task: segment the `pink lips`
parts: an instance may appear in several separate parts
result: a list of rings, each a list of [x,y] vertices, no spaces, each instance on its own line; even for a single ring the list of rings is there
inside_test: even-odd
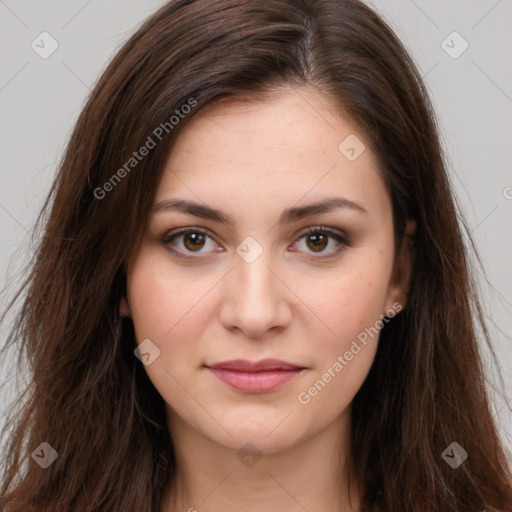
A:
[[[241,391],[253,393],[261,393],[273,390],[291,380],[306,368],[283,361],[275,359],[266,359],[254,362],[238,359],[213,364],[206,366],[215,376],[233,388]]]

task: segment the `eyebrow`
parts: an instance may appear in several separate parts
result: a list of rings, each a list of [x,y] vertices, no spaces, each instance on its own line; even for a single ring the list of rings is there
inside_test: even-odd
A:
[[[346,208],[365,214],[368,212],[361,203],[340,197],[332,197],[300,207],[294,207],[284,210],[281,215],[279,221],[281,225],[293,222],[310,216],[329,212],[337,208]],[[227,225],[233,225],[234,221],[230,216],[217,209],[212,208],[206,205],[187,200],[173,199],[167,199],[157,203],[153,207],[153,213],[172,211],[178,211]]]

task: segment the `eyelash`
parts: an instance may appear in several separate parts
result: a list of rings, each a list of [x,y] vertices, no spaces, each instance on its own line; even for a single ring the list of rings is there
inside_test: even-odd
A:
[[[326,235],[340,244],[338,248],[328,253],[328,256],[316,256],[312,259],[326,259],[331,258],[337,255],[347,247],[351,245],[348,237],[332,230],[324,226],[319,226],[315,227],[311,227],[301,233],[297,239],[297,242],[311,234],[319,234]],[[209,231],[202,228],[187,227],[183,228],[178,228],[164,235],[160,240],[166,247],[170,251],[182,259],[197,260],[201,258],[201,256],[188,256],[182,251],[171,247],[170,242],[182,235],[189,233],[195,233],[205,235],[214,240],[216,239],[211,235]],[[323,252],[319,252],[317,253],[309,253],[312,254],[323,254]]]

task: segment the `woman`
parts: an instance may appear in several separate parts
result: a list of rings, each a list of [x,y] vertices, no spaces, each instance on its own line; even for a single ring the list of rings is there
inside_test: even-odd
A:
[[[0,502],[3,511],[226,511],[239,510],[450,511],[507,511],[512,509],[511,475],[489,406],[475,332],[485,326],[471,279],[461,229],[445,169],[432,108],[416,68],[395,35],[375,13],[357,0],[195,0],[171,1],[152,16],[119,51],[95,87],[77,123],[41,217],[42,239],[23,289],[27,294],[10,342],[19,341],[34,373],[10,439]]]

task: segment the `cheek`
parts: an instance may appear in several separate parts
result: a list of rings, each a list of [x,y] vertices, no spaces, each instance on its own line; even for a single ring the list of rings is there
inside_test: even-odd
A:
[[[349,262],[321,288],[309,287],[318,291],[308,294],[311,308],[327,328],[321,330],[322,334],[309,337],[316,364],[310,379],[306,383],[297,399],[303,406],[308,405],[307,409],[314,414],[326,414],[325,407],[330,407],[329,418],[334,417],[348,406],[366,378],[374,359],[377,348],[380,331],[384,324],[381,318],[385,311],[389,278],[391,272],[392,256],[384,257],[386,253],[378,251],[379,258],[373,257],[368,250],[367,256],[359,253],[357,258]]]
[[[322,336],[317,335],[310,337],[312,352],[315,356],[314,370],[301,388],[296,398],[310,417],[322,418],[318,426],[327,424],[348,407],[367,376],[375,357],[380,331],[382,326],[381,315],[384,311],[386,285],[380,282],[373,282],[367,274],[341,279],[336,283],[331,283],[328,294],[317,301],[315,310],[329,329],[321,330],[327,334]]]
[[[165,255],[149,247],[142,249],[131,267],[128,277],[131,314],[138,340],[147,337],[154,337],[156,343],[164,344],[173,337],[173,333],[179,329],[192,328],[198,323],[189,320],[198,314],[196,308],[205,293],[205,287],[209,286],[209,279],[198,276],[199,271],[180,269],[170,264]]]
[[[339,272],[315,288],[313,283],[309,283],[309,290],[306,302],[310,304],[313,311],[327,328],[322,330],[327,334],[327,338],[316,338],[318,353],[330,354],[347,350],[353,339],[364,338],[364,334],[368,329],[372,329],[385,312],[390,271],[390,265],[384,258],[379,260],[361,257],[357,263],[351,266],[346,266],[347,270]],[[317,285],[322,281],[317,280]]]
[[[134,326],[136,338],[139,343],[148,338],[160,349],[160,355],[151,365],[144,367],[158,389],[158,379],[164,379],[168,386],[169,377],[163,370],[171,371],[177,379],[185,378],[187,369],[195,366],[199,367],[203,362],[199,359],[200,343],[207,319],[205,313],[209,298],[206,292],[214,286],[213,276],[198,276],[198,271],[177,269],[165,261],[165,256],[155,255],[143,250],[134,264],[128,277],[131,315]]]
[[[208,296],[204,295],[214,284],[208,276],[203,278],[181,269],[175,269],[160,257],[156,257],[143,250],[134,265],[128,278],[129,286],[131,315],[138,344],[148,338],[157,346],[160,352],[157,358],[144,368],[149,378],[166,403],[181,411],[186,411],[193,405],[188,394],[183,390],[191,388],[190,373],[199,369],[204,361],[200,359],[202,334],[206,323],[205,307],[208,307]],[[191,422],[196,415],[200,417],[202,412],[198,410],[189,418]]]

